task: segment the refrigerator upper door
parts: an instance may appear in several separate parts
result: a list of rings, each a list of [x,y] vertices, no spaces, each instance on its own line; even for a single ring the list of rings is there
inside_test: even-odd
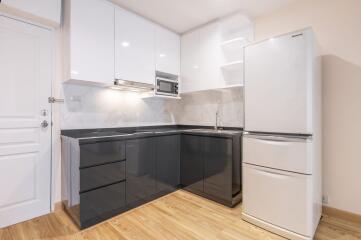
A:
[[[283,133],[301,133],[312,134],[312,101],[313,39],[311,30],[305,30],[303,31],[270,39],[254,45],[249,46],[245,48],[245,130],[249,131]]]

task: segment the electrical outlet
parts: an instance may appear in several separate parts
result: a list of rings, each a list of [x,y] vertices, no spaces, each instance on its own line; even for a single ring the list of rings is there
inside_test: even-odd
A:
[[[329,203],[329,199],[327,195],[323,195],[322,198],[322,203],[324,204],[328,204]]]

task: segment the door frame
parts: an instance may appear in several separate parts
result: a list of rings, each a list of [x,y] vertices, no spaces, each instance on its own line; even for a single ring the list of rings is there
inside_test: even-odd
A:
[[[51,48],[52,57],[51,55],[52,60],[51,64],[51,76],[50,83],[51,87],[49,97],[52,97],[54,92],[54,88],[56,76],[56,64],[57,60],[56,51],[56,39],[55,35],[56,29],[34,21],[26,18],[26,17],[17,16],[10,13],[5,12],[0,9],[0,16],[1,16],[28,24],[48,30],[51,36],[51,44],[50,42]],[[50,132],[51,136],[51,141],[50,145],[51,149],[50,164],[50,197],[49,195],[50,200],[49,213],[53,212],[55,208],[55,202],[54,204],[55,199],[53,198],[54,194],[53,194],[55,183],[56,185],[56,179],[54,178],[56,169],[54,169],[54,159],[56,159],[54,148],[54,144],[56,140],[60,138],[60,134],[54,134],[54,130],[53,105],[54,104],[48,103],[51,104],[50,108],[51,126]]]

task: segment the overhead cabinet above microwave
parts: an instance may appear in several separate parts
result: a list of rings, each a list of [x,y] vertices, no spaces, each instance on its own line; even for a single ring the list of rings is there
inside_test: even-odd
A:
[[[116,80],[122,80],[140,83],[155,85],[155,72],[158,71],[179,75],[180,63],[180,36],[142,17],[121,8],[106,0],[65,0],[64,29],[65,66],[67,70],[66,82],[71,82],[97,84],[108,86],[112,86]]]
[[[115,11],[115,78],[117,79],[135,82],[138,82],[155,85],[155,28],[154,24],[135,14],[120,8],[116,8]]]

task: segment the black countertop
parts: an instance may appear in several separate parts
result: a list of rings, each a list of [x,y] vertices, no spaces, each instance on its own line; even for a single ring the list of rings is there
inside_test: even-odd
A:
[[[92,129],[86,129],[64,130],[61,131],[61,135],[64,136],[74,138],[79,140],[79,144],[83,144],[106,141],[112,141],[148,137],[152,137],[165,135],[180,134],[180,133],[196,135],[225,137],[232,138],[232,137],[242,135],[243,131],[243,128],[224,127],[218,128],[222,130],[214,130],[214,128],[210,126],[182,125],[163,125],[161,126],[150,126],[138,127],[116,128]]]

